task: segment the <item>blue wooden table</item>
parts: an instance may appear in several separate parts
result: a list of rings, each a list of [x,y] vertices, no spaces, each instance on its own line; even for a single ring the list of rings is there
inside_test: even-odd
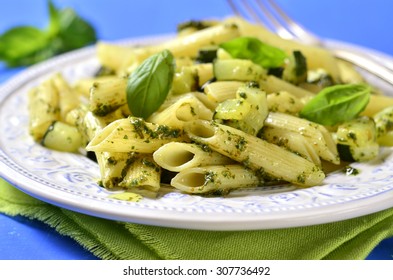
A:
[[[178,23],[191,19],[196,19],[228,16],[231,11],[225,0],[177,0],[173,1],[165,0],[161,1],[151,0],[136,1],[118,0],[109,1],[103,0],[54,0],[55,4],[60,7],[71,7],[94,25],[101,40],[113,40],[174,32]],[[393,56],[393,37],[391,33],[391,12],[393,8],[393,1],[379,0],[370,1],[356,0],[341,1],[337,0],[291,0],[277,0],[281,5],[295,18],[314,32],[322,36],[367,47]],[[93,255],[85,250],[74,241],[66,237],[61,236],[54,230],[39,222],[33,221],[19,217],[13,218],[0,214],[0,259],[96,259]],[[43,28],[48,24],[47,0],[0,0],[0,33],[16,25],[32,25]],[[384,241],[369,255],[368,259],[393,259],[393,238]],[[0,64],[0,84],[23,69],[8,69]]]

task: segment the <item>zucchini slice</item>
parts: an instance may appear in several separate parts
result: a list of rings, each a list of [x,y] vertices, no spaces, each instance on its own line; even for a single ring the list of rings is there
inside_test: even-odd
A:
[[[300,51],[294,51],[290,57],[289,57],[287,65],[286,65],[282,74],[282,78],[287,81],[293,84],[299,84],[303,82],[306,82],[307,78],[307,63],[306,59]]]
[[[196,59],[196,62],[199,63],[210,63],[214,61],[217,57],[217,51],[218,47],[214,45],[210,46],[207,46],[203,48],[199,49]]]
[[[262,78],[266,76],[266,70],[260,66],[254,63],[250,60],[242,59],[218,59],[213,62],[213,69],[214,75],[217,80],[226,80],[249,81],[258,81],[262,79]]]
[[[42,145],[48,148],[55,150],[67,152],[77,152],[82,145],[82,139],[81,135],[76,127],[70,125],[60,121],[55,121],[50,125],[45,134],[41,142]]]
[[[377,142],[377,133],[375,124],[374,120],[366,116],[362,116],[350,121],[344,123],[338,126],[337,132],[336,132],[338,148],[341,159],[348,161],[358,161],[358,162],[371,160],[377,156],[379,151],[379,146]]]

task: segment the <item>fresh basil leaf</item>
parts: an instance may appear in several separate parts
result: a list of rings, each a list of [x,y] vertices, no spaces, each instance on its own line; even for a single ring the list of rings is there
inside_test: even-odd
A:
[[[8,60],[8,66],[13,67],[22,66],[26,66],[34,64],[43,61],[52,57],[59,53],[58,50],[57,42],[58,41],[54,40],[50,42],[47,45],[40,49],[28,55],[21,56],[16,58],[12,60]]]
[[[128,106],[132,114],[137,117],[147,118],[161,106],[168,94],[172,84],[175,69],[174,58],[170,51],[164,50],[162,52],[152,55],[140,64],[131,74],[127,82],[127,90],[126,88]]]
[[[49,40],[45,32],[33,27],[25,26],[13,28],[4,33],[0,38],[0,59],[5,61],[9,65],[16,65],[20,58],[33,55],[38,51],[44,48],[48,44]]]
[[[9,67],[26,66],[45,60],[58,54],[96,42],[96,35],[93,27],[81,18],[72,9],[59,10],[53,5],[52,1],[48,1],[49,17],[49,23],[47,28],[43,30],[30,26],[23,26],[13,28],[0,35],[0,60],[5,62]]]
[[[49,37],[53,37],[57,36],[60,31],[60,12],[55,6],[52,1],[48,1],[49,15],[49,24],[47,32]]]
[[[233,58],[248,59],[261,66],[267,69],[270,68],[276,68],[282,66],[287,58],[287,54],[282,50],[276,47],[266,44],[262,42],[258,39],[253,37],[239,37],[221,44],[218,46],[229,53]]]
[[[62,39],[64,51],[67,51],[79,48],[93,43],[97,41],[96,33],[93,27],[86,21],[77,15],[75,11],[71,9],[65,9],[60,12],[59,17],[60,30],[59,31],[59,37]]]
[[[300,117],[305,118],[311,121],[324,125],[335,125],[355,118],[364,110],[369,101],[371,90],[370,86],[361,84],[348,84],[344,85],[338,85],[327,87],[322,90],[312,99],[306,104],[300,113]]]

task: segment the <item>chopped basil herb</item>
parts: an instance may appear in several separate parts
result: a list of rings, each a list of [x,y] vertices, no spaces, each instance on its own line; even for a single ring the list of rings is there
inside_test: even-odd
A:
[[[356,168],[354,168],[350,166],[346,166],[343,171],[343,173],[344,173],[349,176],[350,175],[355,176],[359,174],[361,172]]]

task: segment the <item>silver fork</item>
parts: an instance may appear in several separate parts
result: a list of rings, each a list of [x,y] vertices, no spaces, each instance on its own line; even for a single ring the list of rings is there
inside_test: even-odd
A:
[[[226,0],[236,15],[263,25],[280,36],[285,39],[296,40],[306,44],[315,45],[327,48],[338,58],[347,61],[360,68],[376,76],[391,85],[393,85],[393,70],[379,62],[368,56],[355,52],[340,48],[334,48],[326,45],[325,42],[293,20],[282,10],[274,0],[239,0],[237,5],[234,0]]]

